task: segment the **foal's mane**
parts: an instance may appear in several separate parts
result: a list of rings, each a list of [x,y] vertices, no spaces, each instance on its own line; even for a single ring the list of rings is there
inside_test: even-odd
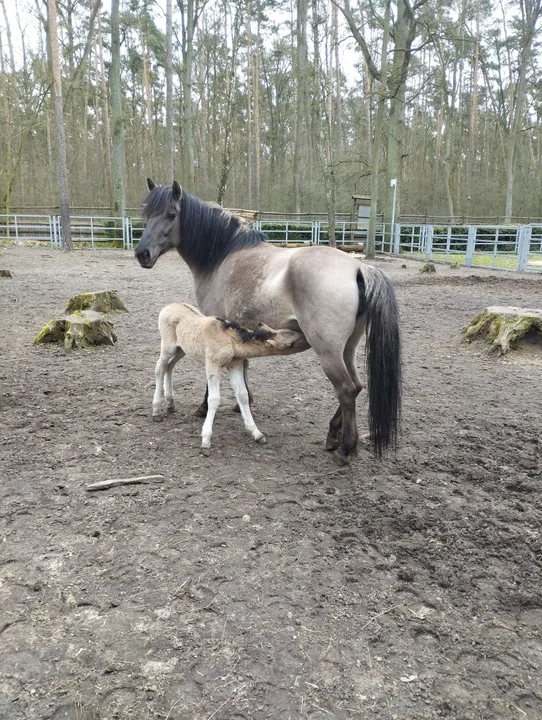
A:
[[[252,331],[247,329],[235,322],[222,319],[223,318],[218,318],[225,330],[231,329],[234,330],[243,343],[248,343],[254,341],[264,342],[272,337],[273,333],[267,330],[259,329]]]
[[[200,273],[211,273],[232,252],[256,245],[267,240],[267,236],[244,226],[241,218],[220,207],[209,204],[183,190],[180,200],[180,215],[179,220],[180,244],[177,249],[185,261]],[[175,200],[171,186],[155,186],[148,194],[144,202],[143,214],[146,219],[166,211],[175,209]]]

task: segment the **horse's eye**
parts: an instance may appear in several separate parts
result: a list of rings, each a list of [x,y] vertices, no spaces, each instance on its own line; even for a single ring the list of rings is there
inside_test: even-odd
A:
[[[167,219],[171,221],[175,220],[176,216],[176,214],[172,212],[167,214]]]

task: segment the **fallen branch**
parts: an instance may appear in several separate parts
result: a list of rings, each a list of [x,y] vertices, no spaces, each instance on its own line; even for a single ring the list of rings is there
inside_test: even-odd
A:
[[[103,490],[118,486],[125,485],[159,483],[163,482],[165,476],[161,475],[152,475],[148,476],[142,476],[131,478],[117,479],[113,479],[97,482],[86,486],[85,490],[89,492]]]

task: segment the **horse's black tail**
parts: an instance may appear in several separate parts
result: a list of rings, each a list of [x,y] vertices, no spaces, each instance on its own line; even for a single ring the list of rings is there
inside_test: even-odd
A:
[[[367,322],[366,362],[369,403],[368,414],[370,438],[376,455],[381,456],[384,449],[391,445],[396,446],[401,404],[401,344],[398,307],[394,289],[388,277],[381,271],[373,266],[362,265],[356,274],[359,291],[359,315],[365,317]]]

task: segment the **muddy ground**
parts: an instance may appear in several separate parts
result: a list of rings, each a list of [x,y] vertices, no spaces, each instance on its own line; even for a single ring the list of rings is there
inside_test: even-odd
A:
[[[224,382],[224,401],[215,424],[212,457],[199,455],[201,420],[192,414],[204,391],[203,369],[184,360],[175,372],[178,412],[160,424],[150,421],[153,373],[159,343],[156,320],[159,309],[171,300],[194,300],[190,276],[177,255],[169,254],[151,271],[142,270],[129,252],[111,250],[63,252],[15,247],[3,248],[0,266],[12,270],[13,279],[0,278],[0,539],[0,719],[5,720],[218,720],[483,719],[542,719],[541,357],[525,350],[503,360],[483,355],[482,348],[460,346],[460,330],[486,305],[542,306],[542,278],[438,267],[436,277],[421,276],[416,262],[381,262],[395,282],[401,309],[404,346],[404,408],[399,451],[376,461],[365,443],[351,468],[338,469],[323,448],[327,423],[337,404],[312,352],[253,362],[254,417],[269,443],[257,446],[245,432]],[[114,347],[75,352],[31,346],[32,339],[75,293],[115,288],[130,311],[113,318],[119,341]],[[121,487],[89,494],[85,484],[104,479],[163,474],[164,483]],[[358,414],[361,432],[366,431],[365,404],[361,395]]]

